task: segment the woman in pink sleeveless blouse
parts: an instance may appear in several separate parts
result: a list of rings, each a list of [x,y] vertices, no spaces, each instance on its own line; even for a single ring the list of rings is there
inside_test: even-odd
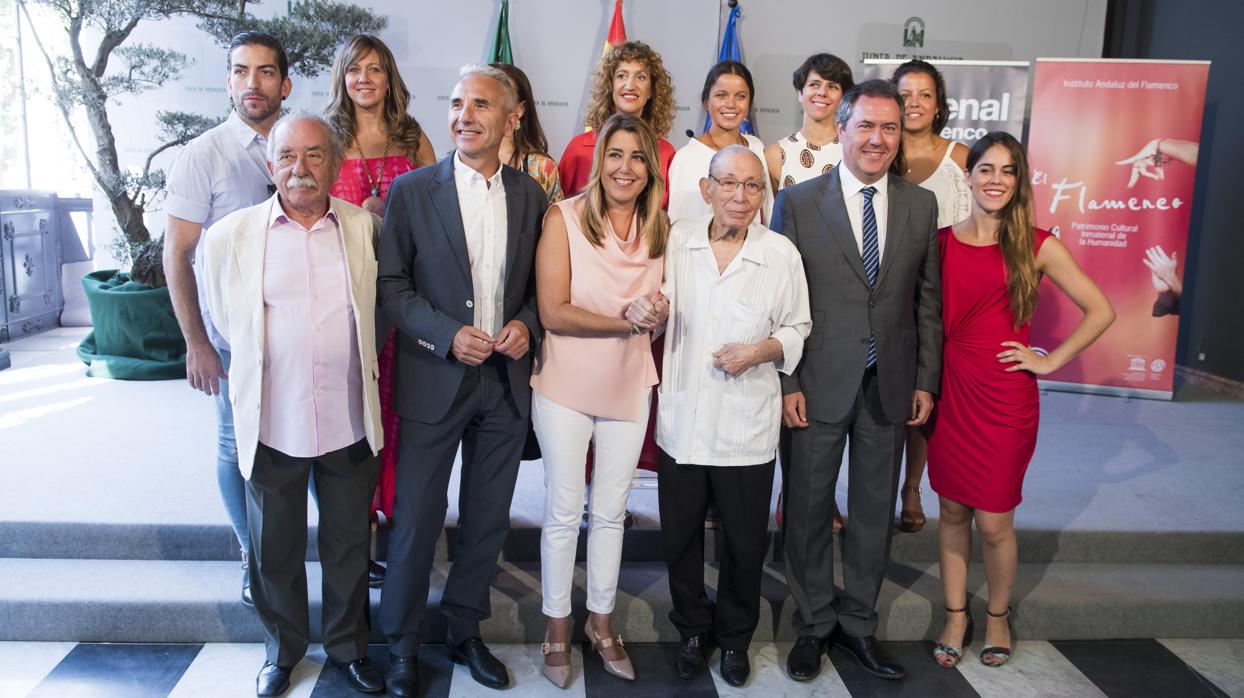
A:
[[[343,47],[333,64],[330,100],[324,114],[346,146],[346,158],[342,163],[339,178],[330,191],[332,195],[382,216],[389,187],[400,174],[436,161],[432,145],[416,121],[406,113],[410,95],[399,73],[392,52],[379,38],[368,35],[357,35]],[[392,516],[398,431],[398,417],[392,406],[392,391],[395,343],[390,328],[379,354],[379,385],[385,442],[381,455],[382,467],[373,504],[373,514],[378,511],[388,517]],[[383,578],[383,568],[373,562],[370,580],[377,586]]]
[[[570,682],[571,598],[584,489],[584,461],[589,442],[595,444],[595,466],[589,506],[590,522],[587,546],[587,634],[609,673],[633,681],[634,669],[610,623],[619,573],[626,502],[647,427],[651,393],[659,378],[651,349],[651,331],[664,324],[669,308],[660,292],[668,222],[660,206],[664,191],[656,137],[641,118],[614,114],[601,127],[586,193],[553,206],[547,214],[535,261],[540,320],[546,331],[532,374],[532,418],[543,456],[547,492],[541,546],[543,610],[547,620],[543,673],[562,688]]]

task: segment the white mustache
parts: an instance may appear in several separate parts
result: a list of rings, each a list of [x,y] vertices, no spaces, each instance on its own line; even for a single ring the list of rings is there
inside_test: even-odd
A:
[[[312,175],[300,176],[291,174],[287,181],[286,187],[289,189],[303,188],[308,189],[317,189],[318,185]]]

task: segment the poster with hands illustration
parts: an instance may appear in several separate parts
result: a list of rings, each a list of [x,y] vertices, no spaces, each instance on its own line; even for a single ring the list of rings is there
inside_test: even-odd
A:
[[[1093,346],[1042,382],[1044,387],[1167,399],[1172,395],[1180,300],[1186,271],[1180,267],[1185,259],[1209,63],[1200,61],[1146,61],[1099,59],[1037,59],[1028,145],[1037,226],[1058,232],[1059,239],[1109,297],[1117,313],[1117,321]],[[1031,344],[1045,349],[1055,346],[1072,332],[1083,314],[1046,279],[1031,327]]]

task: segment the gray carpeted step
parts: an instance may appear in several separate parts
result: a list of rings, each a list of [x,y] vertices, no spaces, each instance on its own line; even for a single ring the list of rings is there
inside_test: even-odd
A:
[[[239,601],[239,566],[233,562],[0,559],[0,640],[151,642],[252,642],[261,640],[258,621]],[[1018,636],[1027,639],[1175,638],[1244,638],[1244,565],[1138,565],[1134,564],[1020,564],[1015,590]],[[935,564],[893,565],[881,593],[879,638],[893,640],[933,639],[942,623],[940,585]],[[664,565],[629,562],[622,567],[614,628],[635,642],[674,641],[678,635],[667,619],[670,606]],[[539,642],[543,634],[538,564],[504,564],[492,591],[493,617],[482,626],[485,639],[495,642]],[[761,620],[756,640],[792,640],[791,607],[780,563],[766,567]],[[972,567],[973,613],[981,623],[984,617],[983,574],[979,564]],[[320,577],[318,565],[308,565],[313,629],[318,627]],[[444,623],[433,610],[426,641],[443,642]],[[583,567],[577,569],[576,616],[583,617]],[[433,576],[433,598],[438,598],[446,567],[440,564]],[[710,584],[716,580],[714,568],[707,568]],[[372,591],[373,614],[380,593]]]
[[[159,560],[232,560],[238,555],[231,528],[223,525],[191,524],[101,524],[33,522],[0,522],[0,558]],[[1040,530],[1018,529],[1020,562],[1028,563],[1073,563],[1244,564],[1244,532],[1204,531],[1135,532],[1131,531]],[[937,561],[936,520],[932,518],[919,534],[895,533],[892,552],[894,561],[913,564]],[[626,532],[623,553],[628,562],[661,562],[662,555],[659,529],[644,521]],[[501,558],[516,563],[539,561],[539,528],[524,522],[517,522],[510,532]],[[456,526],[448,526],[436,556],[439,561],[450,560]],[[780,533],[771,531],[769,554],[771,560],[781,560]],[[708,559],[715,560],[715,530],[706,530]],[[383,529],[378,533],[379,557],[384,560],[387,531]],[[316,559],[314,526],[309,535],[308,559]],[[585,555],[586,536],[580,536],[579,560]],[[979,539],[975,556],[979,560]]]

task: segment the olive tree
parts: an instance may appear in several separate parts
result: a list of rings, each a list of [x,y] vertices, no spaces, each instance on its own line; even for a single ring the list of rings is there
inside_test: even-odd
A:
[[[68,52],[58,54],[33,30],[33,40],[44,60],[50,79],[52,98],[93,181],[108,200],[119,229],[119,254],[134,260],[134,279],[156,286],[164,284],[160,258],[163,238],[153,240],[143,215],[164,185],[164,172],[153,168],[153,160],[162,152],[184,144],[221,121],[223,117],[178,111],[156,111],[153,127],[160,144],[139,163],[125,163],[119,158],[109,108],[122,98],[158,88],[179,78],[192,59],[175,49],[129,40],[139,24],[190,16],[223,47],[241,29],[263,29],[280,39],[289,57],[291,71],[309,79],[329,68],[337,46],[354,33],[378,33],[388,22],[361,7],[336,0],[303,0],[291,4],[286,15],[268,19],[254,18],[246,0],[17,0],[32,30],[37,26],[31,17],[32,7],[44,8],[55,17]],[[90,133],[79,133],[73,116],[84,112]]]

